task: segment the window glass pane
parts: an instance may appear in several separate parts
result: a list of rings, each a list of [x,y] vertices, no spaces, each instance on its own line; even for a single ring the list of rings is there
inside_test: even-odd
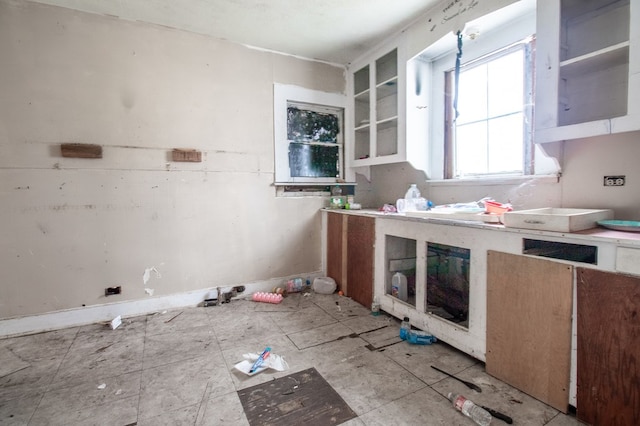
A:
[[[456,166],[455,164],[456,175],[461,176],[469,174],[487,173],[487,126],[485,121],[481,121],[476,123],[456,127],[456,143],[455,150]]]
[[[519,113],[494,119],[488,122],[488,139],[489,143],[488,156],[488,173],[515,172],[521,172],[523,168],[523,146],[522,142],[523,134],[523,113]]]
[[[488,117],[494,117],[523,110],[523,52],[521,49],[509,54],[488,63],[487,80],[489,94],[488,101]]]
[[[303,109],[290,105],[287,109],[287,137],[289,141],[316,141],[337,143],[340,131],[339,116],[338,112],[333,113],[323,112],[313,110],[313,106]]]
[[[289,143],[289,164],[291,177],[339,177],[339,145],[327,145],[329,146],[315,144],[297,143]]]
[[[487,69],[485,65],[481,65],[473,68],[461,71],[459,84],[458,109],[459,115],[456,121],[459,124],[480,120],[487,116],[487,87],[486,83],[487,75]]]

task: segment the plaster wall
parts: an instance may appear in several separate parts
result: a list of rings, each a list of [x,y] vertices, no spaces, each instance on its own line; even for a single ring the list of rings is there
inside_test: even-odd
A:
[[[322,270],[320,209],[327,201],[320,197],[277,198],[274,186],[273,83],[291,84],[328,92],[345,93],[344,68],[254,49],[182,31],[21,1],[0,0],[0,219],[0,319],[149,298],[312,273]],[[70,142],[98,144],[104,148],[102,159],[62,158],[59,144]],[[202,151],[202,163],[170,162],[173,148],[190,148]],[[122,285],[122,294],[105,298],[104,288]]]

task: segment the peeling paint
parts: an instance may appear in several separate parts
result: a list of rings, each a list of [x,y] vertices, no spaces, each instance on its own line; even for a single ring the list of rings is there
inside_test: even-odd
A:
[[[159,271],[154,267],[149,267],[151,268],[146,268],[144,273],[143,274],[143,284],[147,284],[151,277],[151,272],[155,272],[157,278],[161,278],[162,277]]]

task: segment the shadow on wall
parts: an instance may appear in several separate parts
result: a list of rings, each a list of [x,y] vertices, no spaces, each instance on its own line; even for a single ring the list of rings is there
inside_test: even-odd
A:
[[[507,183],[477,181],[455,182],[430,181],[426,179],[425,173],[412,167],[409,163],[400,163],[383,166],[375,166],[371,168],[371,192],[368,206],[379,207],[385,203],[395,203],[397,199],[403,197],[411,183],[416,183],[422,196],[430,200],[436,205],[476,201],[486,197],[491,197],[500,202],[511,202],[516,210],[543,207],[561,207],[561,186],[554,177],[522,181],[518,180]]]
[[[358,179],[358,185],[356,189],[356,194],[360,195],[359,191],[363,191],[363,207],[368,208],[379,208],[386,203],[395,205],[398,198],[403,198],[409,187],[412,183],[416,184],[423,197],[430,199],[426,176],[425,172],[415,169],[408,161],[394,164],[374,166],[371,167],[371,181],[369,182],[361,175],[357,175]],[[364,182],[361,185],[361,177]]]

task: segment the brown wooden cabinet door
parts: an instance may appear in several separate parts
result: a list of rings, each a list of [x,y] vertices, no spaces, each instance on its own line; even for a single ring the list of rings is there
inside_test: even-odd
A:
[[[344,252],[343,247],[343,218],[347,218],[343,214],[328,212],[327,215],[327,229],[326,262],[327,260],[326,270],[327,276],[333,278],[336,282],[338,289],[344,290],[343,269],[343,256]]]
[[[519,255],[490,251],[487,255],[487,307],[486,372],[563,412],[567,411],[569,400],[570,364],[571,350],[571,327],[573,266],[567,264]]]
[[[640,278],[585,268],[577,268],[577,418],[593,425],[640,425]]]
[[[347,295],[359,303],[370,308],[373,299],[374,250],[375,238],[375,218],[353,215],[348,215],[347,238],[347,269],[346,273],[347,277]]]

